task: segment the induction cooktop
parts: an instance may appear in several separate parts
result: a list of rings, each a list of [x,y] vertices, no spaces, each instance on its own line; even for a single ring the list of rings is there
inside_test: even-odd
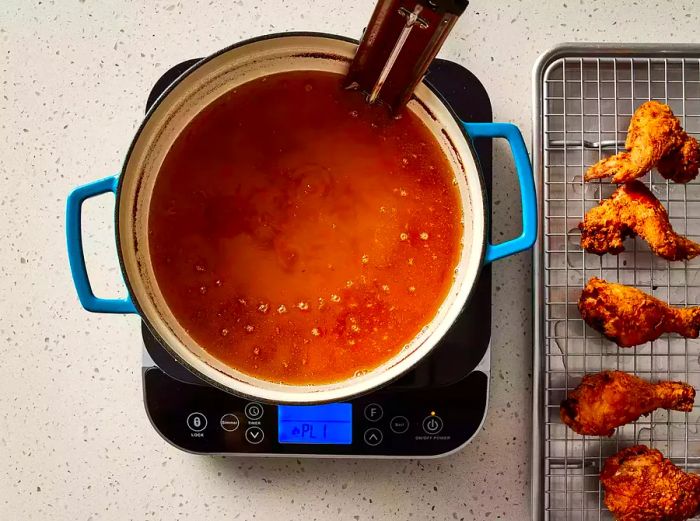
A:
[[[178,448],[192,453],[258,456],[343,457],[434,457],[447,455],[460,449],[477,434],[486,416],[489,389],[491,314],[491,268],[488,264],[482,271],[471,300],[437,347],[414,369],[386,387],[341,403],[305,406],[272,405],[249,401],[209,386],[176,361],[143,325],[143,393],[146,410],[153,426],[163,438]],[[491,122],[492,118],[490,99],[482,84],[472,73],[454,62],[437,59],[431,65],[426,79],[444,96],[461,120],[472,122]],[[170,69],[155,84],[148,98],[147,109],[172,82],[198,60],[189,60]],[[492,149],[490,140],[474,142],[490,197],[492,181]]]

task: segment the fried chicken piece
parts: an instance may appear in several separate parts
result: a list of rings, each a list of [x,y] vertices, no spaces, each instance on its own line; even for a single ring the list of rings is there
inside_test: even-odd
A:
[[[606,460],[600,477],[605,493],[604,503],[618,521],[685,521],[693,517],[700,511],[700,475],[685,472],[668,460],[657,450],[641,445],[637,445],[620,451]]]
[[[620,371],[606,371],[599,373],[585,375],[578,387],[569,393],[567,398],[561,402],[560,412],[561,420],[578,434],[602,436],[611,436],[617,427],[636,421],[640,417],[660,408],[686,412],[692,411],[695,397],[695,389],[687,383],[666,381],[653,384],[631,374]]]
[[[612,181],[616,183],[623,183],[637,178],[645,174],[666,157],[658,171],[666,178],[683,184],[695,178],[698,173],[698,142],[686,133],[668,105],[655,101],[647,101],[636,110],[631,119],[625,144],[626,151],[603,159],[589,168],[585,175],[585,181],[613,176]]]
[[[687,138],[681,147],[665,156],[660,159],[656,166],[658,171],[664,178],[669,179],[677,183],[686,183],[692,180],[697,176],[700,163],[700,145],[697,140],[688,135]]]
[[[599,205],[589,210],[578,227],[581,231],[581,246],[587,251],[601,255],[605,253],[617,254],[624,251],[623,241],[627,237],[638,235],[646,241],[655,254],[665,259],[674,261],[691,259],[700,254],[700,245],[676,233],[670,225],[668,214],[663,206],[644,184],[639,181],[632,181],[617,188],[613,194]]]
[[[584,288],[578,303],[578,308],[584,321],[591,327],[622,347],[629,347],[655,340],[664,333],[677,333],[688,338],[697,338],[700,331],[700,307],[676,308],[635,288],[615,283],[610,283],[593,276]]]

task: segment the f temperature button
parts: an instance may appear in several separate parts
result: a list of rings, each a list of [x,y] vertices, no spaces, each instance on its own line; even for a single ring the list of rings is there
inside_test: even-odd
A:
[[[378,421],[382,418],[383,414],[383,409],[379,404],[375,403],[370,403],[365,407],[364,411],[364,415],[367,420],[374,422]]]

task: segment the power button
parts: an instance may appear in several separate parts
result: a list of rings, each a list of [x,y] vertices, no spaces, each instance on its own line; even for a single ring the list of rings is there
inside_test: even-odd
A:
[[[426,417],[423,421],[422,425],[423,429],[426,434],[433,435],[438,434],[442,430],[443,426],[443,420],[438,416],[431,415]]]

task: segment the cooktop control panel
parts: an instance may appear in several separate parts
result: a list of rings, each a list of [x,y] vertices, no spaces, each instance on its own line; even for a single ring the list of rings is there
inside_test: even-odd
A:
[[[238,398],[208,386],[181,382],[168,376],[156,366],[144,370],[146,408],[153,424],[162,436],[181,449],[197,453],[294,455],[381,456],[434,456],[451,452],[467,442],[477,431],[485,414],[488,386],[486,374],[477,370],[447,387],[416,392],[386,389],[351,401],[321,405],[297,406],[270,405]]]

